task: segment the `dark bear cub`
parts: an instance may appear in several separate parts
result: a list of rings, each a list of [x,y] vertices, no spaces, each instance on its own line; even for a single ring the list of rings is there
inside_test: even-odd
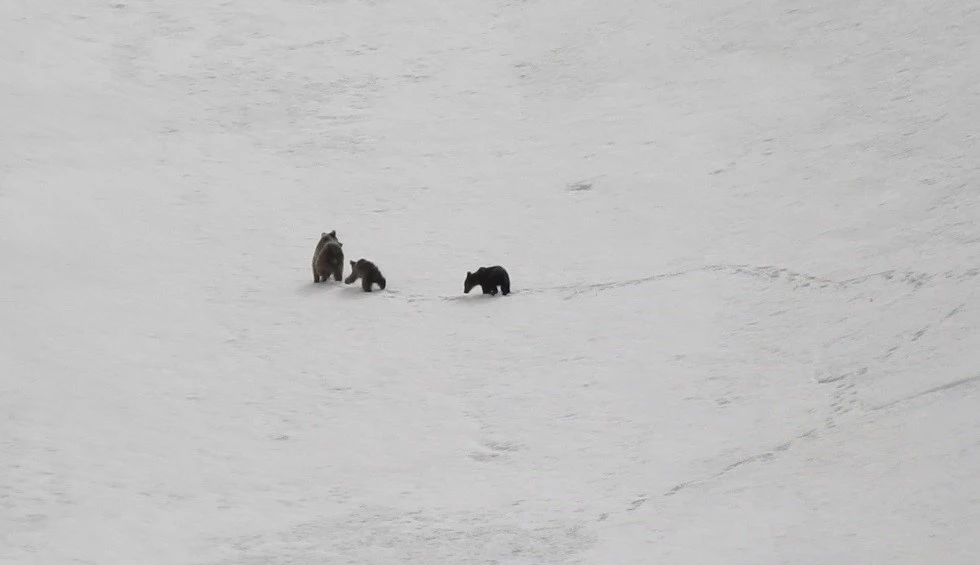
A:
[[[350,261],[352,272],[345,280],[345,284],[352,284],[360,278],[362,282],[362,289],[366,292],[372,292],[372,285],[377,283],[382,291],[386,288],[386,280],[376,265],[370,261],[362,258],[357,261]]]
[[[323,232],[313,255],[312,264],[313,278],[315,283],[328,280],[329,276],[333,275],[336,281],[341,281],[343,277],[344,262],[344,255],[342,249],[342,243],[336,238],[336,229],[328,233]]]
[[[483,294],[497,295],[499,286],[501,294],[506,295],[510,293],[510,281],[508,273],[503,267],[499,266],[483,267],[474,272],[467,272],[466,278],[464,282],[464,293],[468,293],[477,285],[481,286]]]

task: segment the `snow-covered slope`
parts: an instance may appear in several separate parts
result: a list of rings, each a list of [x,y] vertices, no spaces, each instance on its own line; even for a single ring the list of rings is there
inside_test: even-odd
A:
[[[660,2],[637,0],[328,1],[274,0],[68,3],[51,0],[7,0],[0,15],[0,563],[194,564],[433,563],[976,564],[980,550],[980,209],[978,193],[980,14],[968,0],[881,3],[867,0]],[[388,291],[364,294],[355,285],[313,284],[309,260],[320,232],[337,229],[349,259],[372,258],[388,277]],[[465,271],[495,263],[508,267],[516,291],[508,298],[461,294]]]

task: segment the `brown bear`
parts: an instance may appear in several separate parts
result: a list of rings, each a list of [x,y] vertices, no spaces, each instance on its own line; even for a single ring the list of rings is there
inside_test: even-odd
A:
[[[313,278],[315,283],[327,281],[332,274],[338,283],[343,277],[344,263],[343,244],[336,238],[336,229],[328,233],[323,232],[313,255],[312,264]]]
[[[352,269],[352,273],[344,280],[345,284],[352,284],[360,278],[362,282],[362,289],[366,292],[372,292],[372,285],[377,283],[382,291],[386,288],[386,280],[376,265],[368,260],[361,258],[356,262],[352,260],[350,262]]]
[[[474,272],[468,272],[464,281],[464,293],[468,294],[475,286],[480,286],[484,294],[496,295],[498,291],[497,287],[500,286],[500,292],[505,296],[510,293],[510,282],[509,275],[505,269],[500,265],[488,267],[481,267]]]

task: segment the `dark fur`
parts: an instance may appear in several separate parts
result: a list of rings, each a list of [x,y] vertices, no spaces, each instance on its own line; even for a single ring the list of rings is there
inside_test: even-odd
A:
[[[468,293],[476,286],[480,286],[484,294],[496,295],[499,287],[502,294],[507,296],[510,292],[510,281],[508,273],[503,267],[499,266],[482,267],[473,272],[468,272],[464,284],[464,293]]]
[[[376,265],[368,260],[362,258],[355,262],[351,260],[352,273],[343,281],[347,284],[351,284],[360,278],[362,282],[362,289],[366,292],[371,292],[373,284],[377,283],[382,291],[386,288],[386,280]]]
[[[336,238],[336,230],[329,233],[322,233],[321,238],[316,247],[312,261],[313,278],[315,283],[326,282],[332,274],[338,283],[343,277],[344,263],[343,244]]]

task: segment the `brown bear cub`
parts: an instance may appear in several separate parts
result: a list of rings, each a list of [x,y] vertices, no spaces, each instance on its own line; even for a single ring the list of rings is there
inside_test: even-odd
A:
[[[503,267],[499,266],[483,267],[479,268],[476,272],[467,272],[466,278],[464,282],[464,293],[469,293],[476,285],[480,285],[484,294],[496,295],[499,287],[502,294],[507,296],[510,292],[510,281],[508,273]]]
[[[382,291],[386,288],[386,280],[376,265],[368,260],[361,258],[356,262],[352,260],[350,262],[352,269],[352,273],[343,281],[347,284],[352,284],[360,278],[362,282],[362,289],[366,292],[372,292],[372,285],[377,283]]]
[[[338,241],[335,230],[328,233],[322,233],[320,240],[316,247],[312,261],[313,278],[315,283],[326,282],[332,274],[337,282],[341,281],[343,277],[344,263],[344,255],[342,249],[342,243]]]

